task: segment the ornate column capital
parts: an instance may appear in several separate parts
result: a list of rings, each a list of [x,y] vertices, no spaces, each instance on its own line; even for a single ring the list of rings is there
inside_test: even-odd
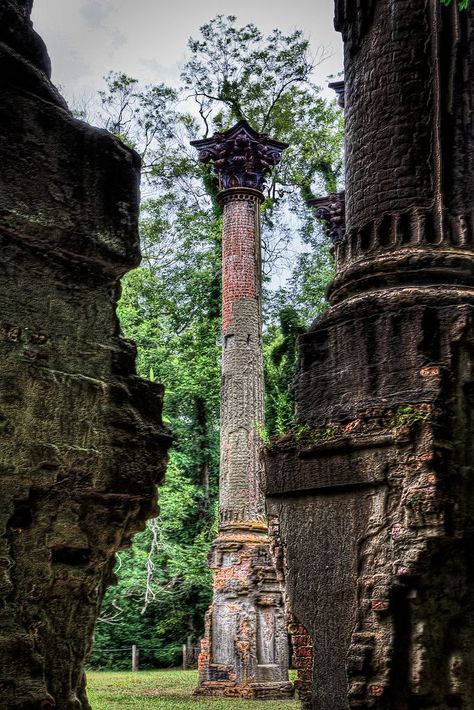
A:
[[[322,221],[323,221],[328,235],[334,245],[338,244],[344,239],[345,231],[345,192],[341,192],[318,198],[312,199],[308,203],[315,211],[315,216]]]
[[[213,166],[219,182],[220,191],[236,188],[250,188],[262,192],[265,186],[265,177],[275,165],[280,162],[282,153],[288,144],[274,140],[266,134],[257,132],[243,119],[229,130],[221,133],[216,133],[212,137],[190,142],[198,150],[199,160],[204,163],[213,162]]]

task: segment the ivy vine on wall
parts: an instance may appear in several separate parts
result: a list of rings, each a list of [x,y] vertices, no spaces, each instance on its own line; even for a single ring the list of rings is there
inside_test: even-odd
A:
[[[459,9],[461,10],[465,10],[466,9],[470,6],[471,0],[457,0],[457,4]],[[447,6],[451,5],[453,1],[454,0],[440,0],[441,4]]]

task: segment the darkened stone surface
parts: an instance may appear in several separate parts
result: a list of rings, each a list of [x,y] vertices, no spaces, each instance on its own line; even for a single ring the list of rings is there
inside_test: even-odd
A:
[[[473,107],[472,70],[474,47],[473,9],[442,8],[438,0],[384,0],[373,2],[337,0],[336,18],[345,40],[347,140],[346,234],[335,248],[337,272],[329,293],[332,306],[300,340],[300,367],[296,385],[298,424],[293,432],[273,446],[267,456],[267,490],[270,512],[279,518],[279,539],[285,554],[287,590],[293,613],[311,634],[314,646],[313,696],[304,706],[316,710],[382,709],[391,710],[474,708],[474,598],[473,575],[474,497],[473,478],[474,230],[472,209],[473,167]]]
[[[49,79],[51,72],[51,63],[43,41],[34,30],[30,18],[33,0],[3,0],[0,9],[0,42],[16,52],[46,74]]]
[[[155,486],[163,476],[169,437],[161,422],[162,386],[140,380],[135,374],[135,345],[121,337],[116,312],[120,276],[140,261],[137,232],[139,159],[109,134],[75,120],[48,79],[49,61],[42,42],[33,31],[29,17],[31,2],[0,1],[0,241],[3,255],[0,264],[0,425],[1,435],[0,488],[0,709],[8,710],[57,708],[61,710],[88,709],[83,666],[106,585],[113,580],[114,555],[156,510]]]
[[[347,142],[346,206],[347,236],[336,252],[338,272],[331,289],[331,300],[337,302],[356,290],[362,292],[398,281],[402,275],[412,283],[464,283],[472,286],[473,272],[471,258],[474,239],[474,213],[472,199],[474,187],[474,114],[471,67],[474,59],[474,42],[472,34],[472,9],[454,14],[457,8],[443,8],[433,0],[407,0],[366,3],[347,3],[341,0],[336,3],[338,26],[346,40],[345,78]]]

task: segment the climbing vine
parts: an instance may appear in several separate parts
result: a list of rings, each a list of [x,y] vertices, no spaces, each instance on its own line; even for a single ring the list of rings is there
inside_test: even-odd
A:
[[[461,10],[465,10],[470,6],[471,0],[458,0],[457,3],[459,9]],[[441,4],[445,6],[448,6],[452,4],[453,0],[440,0]]]

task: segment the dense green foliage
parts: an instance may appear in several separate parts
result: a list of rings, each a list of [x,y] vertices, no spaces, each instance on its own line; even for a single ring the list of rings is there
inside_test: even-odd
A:
[[[137,341],[139,374],[166,384],[164,415],[175,436],[165,486],[159,491],[160,517],[135,538],[132,549],[119,553],[118,585],[108,590],[90,664],[94,667],[129,667],[129,648],[133,642],[140,647],[143,667],[177,664],[183,642],[192,645],[202,632],[203,616],[210,599],[210,577],[205,558],[215,533],[218,462],[220,365],[220,251],[221,213],[216,201],[216,187],[210,169],[198,163],[189,140],[229,127],[244,116],[257,128],[291,144],[279,169],[270,176],[263,212],[263,252],[267,286],[265,290],[265,349],[268,433],[283,432],[294,418],[290,387],[295,371],[297,336],[325,306],[324,287],[333,272],[329,248],[306,203],[308,197],[336,189],[342,166],[342,118],[334,102],[325,102],[311,80],[312,64],[306,39],[297,31],[286,37],[276,30],[266,39],[253,24],[238,29],[234,18],[217,17],[202,28],[200,39],[189,41],[190,56],[183,69],[181,91],[161,85],[142,87],[137,80],[118,73],[110,74],[101,97],[100,121],[140,153],[143,160],[143,200],[141,230],[144,258],[141,266],[124,279],[120,316],[125,335]],[[277,270],[287,273],[285,286],[278,289],[269,280]],[[183,111],[183,97],[192,95],[198,109],[194,114]]]

